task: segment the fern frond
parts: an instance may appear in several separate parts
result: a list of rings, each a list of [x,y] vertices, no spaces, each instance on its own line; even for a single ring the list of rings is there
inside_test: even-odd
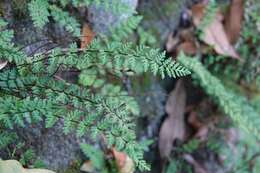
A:
[[[117,40],[122,40],[124,38],[128,38],[130,33],[132,33],[134,29],[136,29],[140,22],[141,22],[142,18],[141,16],[131,16],[127,18],[126,19],[119,23],[115,26],[110,28],[110,31],[112,39]]]
[[[48,18],[50,15],[48,9],[49,5],[48,0],[32,0],[28,5],[28,10],[29,8],[30,15],[33,21],[33,23],[36,27],[43,28],[44,25],[49,22]]]
[[[0,132],[0,148],[1,150],[5,148],[8,145],[12,143],[17,139],[17,135],[15,133],[11,132],[3,131],[5,132]]]
[[[7,91],[7,95],[18,93],[17,90],[21,96],[18,98],[14,96],[9,96],[1,98],[5,100],[0,102],[3,108],[0,113],[0,122],[4,124],[7,128],[12,128],[14,124],[23,126],[25,120],[30,123],[46,119],[46,123],[50,125],[54,124],[57,119],[62,119],[64,123],[64,132],[68,133],[72,130],[77,129],[77,134],[83,134],[89,129],[93,137],[102,133],[111,138],[110,141],[114,142],[110,144],[115,146],[119,149],[129,152],[131,148],[138,148],[138,144],[130,141],[136,138],[133,128],[134,124],[125,103],[121,100],[117,98],[103,98],[102,95],[96,96],[87,94],[87,91],[83,90],[72,84],[69,86],[65,83],[58,81],[51,80],[47,78],[21,78],[20,81],[24,84],[18,86],[15,81],[19,77],[10,75],[1,75],[1,88]],[[134,155],[138,153],[129,153],[133,158],[137,165],[143,165],[143,159]],[[30,88],[35,91],[33,93],[25,93]],[[36,98],[29,98],[31,94]],[[40,99],[37,97],[45,97],[44,99]],[[138,152],[143,152],[140,148]],[[25,98],[19,98],[23,96],[24,94]],[[8,93],[8,91],[12,91],[12,93]]]
[[[80,36],[80,25],[76,20],[76,19],[70,16],[69,13],[64,11],[58,7],[54,5],[51,5],[49,8],[51,12],[50,12],[54,20],[59,24],[64,27],[69,32],[73,34],[73,36],[77,36],[76,37]]]
[[[92,164],[93,164],[94,168],[99,169],[103,168],[105,163],[103,162],[105,162],[103,153],[99,150],[90,145],[86,144],[81,144],[80,147],[84,154],[90,159]]]
[[[233,121],[237,123],[237,125],[250,134],[256,135],[254,136],[259,139],[260,133],[260,126],[259,115],[249,104],[244,97],[240,96],[225,88],[219,79],[210,74],[210,72],[196,59],[187,57],[182,53],[177,59],[186,67],[192,70],[194,74],[198,79],[201,86],[206,92],[208,94],[213,97],[226,114],[230,116]]]

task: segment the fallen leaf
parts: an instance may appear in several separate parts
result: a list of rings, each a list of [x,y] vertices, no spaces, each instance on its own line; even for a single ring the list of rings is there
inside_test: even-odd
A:
[[[174,34],[174,32],[171,32],[167,38],[166,42],[165,47],[167,51],[167,52],[171,52],[175,50],[177,46],[180,42],[180,39],[177,35],[177,30]]]
[[[193,22],[195,26],[198,26],[200,23],[204,15],[204,12],[206,5],[205,3],[196,3],[198,4],[194,4],[191,8],[191,13]]]
[[[188,123],[192,126],[193,129],[197,130],[203,126],[203,124],[197,119],[197,115],[196,112],[192,111],[189,115],[188,119]]]
[[[179,29],[175,31],[170,33],[166,41],[166,48],[167,52],[171,52],[177,49],[178,46],[184,42],[191,42],[193,43],[195,39],[194,35],[193,28],[189,27],[191,28],[179,28]]]
[[[0,70],[4,68],[7,64],[7,61],[0,61]]]
[[[18,161],[14,160],[5,160],[7,161],[0,160],[0,173],[56,173],[54,172],[49,170],[43,169],[27,169],[23,168],[21,164]]]
[[[225,32],[224,27],[222,21],[223,16],[219,13],[221,12],[217,12],[209,25],[204,28],[203,29],[203,33],[202,40],[207,44],[213,47],[216,52],[221,55],[228,56],[236,59],[240,59],[239,55],[237,54],[235,50],[229,42],[227,35]]]
[[[220,10],[216,10],[215,15],[208,25],[206,27],[202,28],[202,41],[203,41],[207,44],[213,47],[216,52],[221,55],[228,56],[236,59],[240,59],[239,55],[236,52],[229,41],[229,38],[225,30],[223,23],[222,23],[224,18],[223,16],[220,12]],[[199,26],[205,14],[205,10],[207,5],[207,1],[200,3],[196,4],[191,7],[191,13],[193,20],[193,24],[197,27]]]
[[[112,152],[115,159],[117,168],[119,172],[120,173],[133,173],[135,169],[133,168],[135,168],[133,160],[127,155],[126,154],[122,152],[118,152],[115,148],[112,148]]]
[[[189,116],[188,118],[188,122],[191,127],[195,130],[195,134],[194,136],[195,138],[200,140],[201,141],[205,141],[207,138],[209,130],[209,127],[211,122],[207,123],[209,122],[203,124],[203,123],[198,120],[196,112],[192,111]]]
[[[225,26],[224,24],[225,31],[227,35],[229,42],[232,43],[232,44],[236,42],[239,37],[243,15],[243,5],[244,1],[242,0],[232,0],[227,13],[225,16]]]
[[[85,161],[82,166],[81,165],[80,171],[92,173],[91,172],[95,171],[94,170],[94,168],[91,162],[92,161]]]
[[[166,112],[168,116],[164,121],[161,127],[159,134],[159,150],[161,158],[167,158],[170,154],[172,149],[172,145],[174,141],[174,140],[178,139],[182,141],[183,140],[185,139],[185,132],[184,115],[186,100],[186,95],[185,88],[184,88],[182,80],[179,80],[177,83],[175,88],[170,94],[166,104]]]
[[[206,140],[208,136],[209,132],[210,128],[209,130],[210,127],[207,125],[202,126],[201,128],[199,128],[194,137],[197,139],[199,139],[201,141],[206,141]]]
[[[183,52],[187,55],[195,55],[196,53],[196,47],[194,43],[192,42],[187,41],[183,43],[182,43],[177,47],[177,51],[178,53]]]
[[[208,173],[208,171],[194,159],[192,155],[188,154],[184,154],[183,157],[185,161],[186,161],[193,166],[194,170],[194,173]]]
[[[89,25],[85,23],[83,26],[81,36],[81,48],[85,48],[92,40],[94,37],[94,32],[90,29]]]
[[[188,123],[192,129],[193,129],[195,133],[194,133],[193,137],[199,140],[200,141],[206,141],[208,137],[210,132],[215,129],[215,124],[218,124],[219,120],[218,116],[216,115],[212,115],[208,117],[204,117],[202,122],[198,117],[196,111],[194,111],[194,110],[190,112],[188,118]],[[207,102],[202,102],[201,104],[197,106],[197,110],[198,109],[201,111],[203,111],[203,106],[207,106],[207,108],[205,107],[207,110],[208,108],[208,106],[207,105],[203,105]]]

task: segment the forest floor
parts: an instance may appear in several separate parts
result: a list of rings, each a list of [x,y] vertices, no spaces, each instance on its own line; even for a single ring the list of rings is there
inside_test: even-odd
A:
[[[227,155],[218,153],[222,152],[220,148],[227,145],[236,152],[236,142],[238,138],[238,133],[235,128],[225,127],[231,121],[225,116],[223,116],[212,100],[205,96],[204,92],[196,85],[192,83],[190,77],[179,80],[167,79],[162,81],[152,76],[146,75],[136,79],[128,90],[134,94],[140,105],[141,113],[137,123],[138,140],[149,139],[153,141],[145,153],[145,158],[152,166],[152,173],[159,173],[162,169],[166,170],[175,169],[173,163],[171,169],[171,160],[177,158],[181,161],[177,164],[189,163],[190,166],[182,167],[183,172],[208,173],[226,173],[227,171],[222,162]],[[31,125],[27,124],[27,128],[17,128],[15,129],[21,141],[24,141],[22,148],[31,148],[35,153],[38,159],[42,160],[44,164],[47,168],[67,173],[78,173],[84,157],[78,147],[81,142],[88,142],[96,144],[86,136],[79,138],[74,134],[70,134],[66,135],[62,133],[62,122],[58,122],[55,126],[50,129],[45,129],[42,123]],[[142,25],[145,31],[149,32],[156,36],[156,40],[153,46],[165,49],[169,40],[169,36],[174,30],[178,30],[180,19],[183,11],[190,7],[192,1],[177,1],[170,6],[167,0],[162,1],[156,0],[141,0],[138,5],[137,9],[144,17]],[[24,49],[27,54],[48,50],[57,46],[65,46],[72,38],[67,37],[65,31],[61,28],[50,25],[43,32],[39,32],[33,28],[31,22],[21,14],[11,11],[13,9],[8,1],[2,1],[0,5],[5,12],[5,16],[15,28],[15,43],[23,45],[28,45]],[[109,16],[109,23],[107,18],[102,16],[111,15],[94,8],[87,12],[83,10],[82,15],[89,13],[91,17],[87,17],[89,24],[94,32],[106,32],[106,27],[111,23],[116,23],[121,17]],[[166,157],[171,158],[166,161],[159,158],[167,152],[167,147],[163,144],[170,141],[164,141],[164,137],[168,139],[172,137],[171,153]],[[173,124],[164,128],[174,136],[168,137],[168,133],[163,132],[163,126],[171,116],[175,117]],[[75,76],[72,74],[62,74],[68,79],[75,81]],[[137,2],[133,1],[129,1],[135,9]],[[29,44],[36,41],[36,44],[31,45]],[[55,43],[50,40],[55,40]]]

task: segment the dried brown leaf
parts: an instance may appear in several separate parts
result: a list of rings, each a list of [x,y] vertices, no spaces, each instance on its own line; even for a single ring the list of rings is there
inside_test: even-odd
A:
[[[184,116],[186,100],[186,94],[185,89],[181,80],[180,79],[177,83],[175,88],[170,94],[166,104],[166,112],[168,116],[163,123],[159,134],[159,150],[161,158],[167,158],[170,154],[172,149],[172,145],[175,139],[184,140],[185,138],[185,131]]]
[[[168,37],[166,43],[166,48],[167,52],[173,52],[177,51],[178,54],[178,49],[181,50],[182,48],[185,53],[194,52],[194,49],[196,49],[196,47],[194,43],[195,38],[194,36],[193,29],[191,28],[186,28],[184,29],[182,28],[178,30],[173,34],[172,32]],[[187,49],[187,52],[184,51]]]
[[[90,29],[89,25],[85,23],[82,28],[81,39],[81,48],[84,48],[91,42],[94,37],[94,32]]]
[[[200,128],[198,130],[195,135],[195,138],[199,139],[201,141],[205,141],[207,139],[209,132],[209,126],[207,125],[205,125]]]
[[[223,16],[219,13],[221,12],[217,12],[214,18],[208,26],[203,29],[203,38],[202,38],[205,43],[213,47],[216,52],[221,55],[228,56],[236,59],[240,59],[239,55],[237,53],[230,43],[229,42],[227,35],[225,32],[224,27],[222,21]]]
[[[81,171],[90,173],[94,171],[94,168],[91,162],[92,161],[85,161],[81,167],[80,170]]]
[[[178,46],[177,50],[178,54],[179,52],[183,52],[188,55],[195,55],[196,53],[196,47],[194,43],[192,42],[187,41],[183,43],[182,43]]]
[[[204,11],[206,6],[207,5],[203,3],[199,3],[194,5],[191,7],[191,13],[194,25],[197,26],[199,25],[204,15]]]
[[[129,156],[122,152],[118,152],[115,148],[112,148],[112,152],[115,159],[117,168],[119,172],[120,173],[133,173],[134,171],[134,163],[133,161]]]
[[[229,37],[225,31],[225,29],[222,22],[224,17],[223,17],[219,10],[217,10],[215,15],[211,22],[204,28],[203,29],[203,33],[202,40],[207,44],[213,47],[216,52],[221,55],[228,56],[236,59],[240,59],[239,55],[237,53],[229,41]],[[204,2],[193,5],[191,8],[191,12],[193,20],[193,22],[195,26],[199,26],[204,16],[205,11],[207,3],[206,2],[202,3]],[[233,27],[229,26],[230,28],[238,30],[236,29],[238,28],[231,26]]]
[[[196,112],[192,111],[189,115],[188,120],[188,122],[192,127],[193,128],[196,130],[197,130],[203,126],[203,124],[197,119],[197,115]]]
[[[188,120],[189,125],[195,130],[195,134],[194,136],[195,138],[200,140],[201,141],[205,141],[207,138],[210,130],[216,121],[214,118],[212,118],[204,119],[204,122],[201,122],[198,118],[196,112],[192,111],[189,115]]]
[[[243,5],[244,1],[242,0],[232,0],[227,13],[225,16],[225,26],[224,24],[225,31],[227,35],[229,42],[233,44],[234,43],[236,42],[239,37],[243,15]]]
[[[206,140],[207,136],[208,136],[209,128],[209,123],[203,123],[198,120],[196,112],[192,111],[194,112],[191,112],[188,118],[188,122],[191,127],[195,130],[195,134],[194,137],[202,141]]]
[[[177,35],[177,34],[170,33],[166,41],[166,44],[165,44],[167,52],[171,52],[175,50],[180,41],[180,39]]]

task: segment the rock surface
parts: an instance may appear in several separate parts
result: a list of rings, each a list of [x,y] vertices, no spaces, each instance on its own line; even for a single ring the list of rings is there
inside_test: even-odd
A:
[[[92,24],[93,30],[97,33],[107,33],[109,28],[110,27],[117,24],[119,22],[123,19],[127,18],[127,17],[132,14],[128,12],[124,13],[119,13],[106,10],[104,7],[97,7],[93,5],[89,7],[88,12],[88,21]],[[134,10],[137,6],[138,0],[119,0],[116,5],[117,5],[120,3],[127,6],[132,10],[134,11]],[[110,1],[112,3],[113,0],[107,0]]]

